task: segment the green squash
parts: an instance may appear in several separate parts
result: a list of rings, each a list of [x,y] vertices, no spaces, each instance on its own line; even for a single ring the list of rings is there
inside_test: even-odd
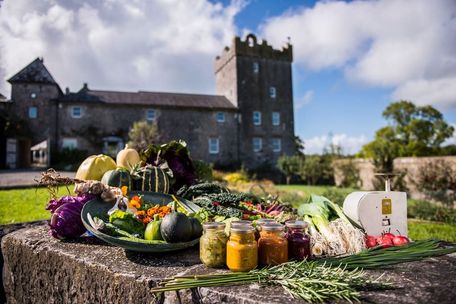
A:
[[[132,182],[131,177],[129,171],[124,168],[115,168],[117,169],[107,171],[103,176],[102,180],[101,181],[102,183],[110,186],[117,187],[121,188],[123,186],[127,186],[130,191],[132,184]]]
[[[164,240],[169,243],[174,243],[190,241],[193,235],[192,234],[193,230],[191,221],[185,214],[178,212],[173,212],[166,215],[163,219],[161,223],[160,228],[161,235]]]
[[[191,217],[189,219],[191,223],[192,227],[192,238],[190,239],[195,239],[201,237],[201,236],[203,232],[203,228],[199,220],[195,218]]]
[[[133,184],[133,190],[140,191],[149,191],[167,194],[169,192],[170,182],[168,176],[166,172],[160,168],[151,166],[147,166],[139,169],[135,174],[135,178]]]

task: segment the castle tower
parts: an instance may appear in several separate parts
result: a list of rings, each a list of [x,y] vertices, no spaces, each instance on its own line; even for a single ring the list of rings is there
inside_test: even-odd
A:
[[[292,89],[292,47],[289,43],[281,50],[273,49],[264,39],[260,45],[253,34],[249,34],[243,42],[238,36],[234,38],[231,47],[225,47],[222,55],[216,58],[215,64],[216,86],[217,94],[224,95],[235,105],[239,108],[239,127],[238,137],[240,162],[249,168],[254,168],[267,164],[275,166],[278,157],[283,154],[291,155],[295,153],[293,104]]]
[[[54,150],[57,144],[56,141],[58,131],[56,127],[57,115],[57,107],[55,99],[63,94],[59,86],[45,66],[42,58],[37,58],[8,80],[12,87],[11,98],[12,104],[10,110],[13,114],[25,119],[30,129],[29,137],[32,145],[49,139]]]

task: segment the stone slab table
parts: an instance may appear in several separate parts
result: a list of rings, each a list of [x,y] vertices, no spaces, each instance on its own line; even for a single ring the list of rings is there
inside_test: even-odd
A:
[[[199,263],[198,248],[165,254],[138,254],[108,245],[92,237],[82,237],[75,241],[58,241],[48,236],[46,225],[41,225],[15,231],[3,237],[2,248],[4,263],[3,277],[6,296],[8,303],[176,303],[180,302],[185,303],[301,303],[302,301],[292,299],[279,287],[260,287],[256,284],[239,286],[204,288],[192,291],[169,292],[160,297],[156,297],[148,290],[157,284],[161,279],[175,275],[214,272]],[[383,279],[389,279],[396,288],[391,290],[362,292],[363,302],[384,303],[456,303],[456,253],[442,257],[430,258],[422,261],[402,264],[380,271],[369,271],[368,275],[375,278],[384,273]]]

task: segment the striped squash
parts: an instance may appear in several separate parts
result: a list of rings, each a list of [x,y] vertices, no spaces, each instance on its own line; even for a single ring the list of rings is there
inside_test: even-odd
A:
[[[140,168],[137,173],[138,178],[135,179],[133,184],[134,190],[139,191],[149,191],[163,193],[167,194],[169,192],[169,188],[170,184],[168,176],[165,171],[160,168],[152,166],[145,166],[147,167]]]
[[[117,169],[107,171],[103,176],[101,182],[105,184],[110,186],[117,187],[127,186],[130,191],[132,184],[132,182],[131,177],[129,172],[127,169],[123,168],[115,168]]]

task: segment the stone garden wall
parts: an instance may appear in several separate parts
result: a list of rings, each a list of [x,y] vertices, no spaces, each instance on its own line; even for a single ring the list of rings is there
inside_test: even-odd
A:
[[[408,195],[411,197],[419,199],[423,199],[424,195],[416,186],[413,182],[417,177],[419,173],[420,167],[429,162],[444,161],[452,166],[453,170],[456,170],[456,156],[445,156],[441,157],[408,157],[396,158],[394,161],[394,169],[407,172],[405,179],[409,190]],[[360,187],[364,190],[384,190],[382,189],[374,189],[373,180],[374,178],[375,168],[372,161],[368,159],[354,159],[353,161],[359,172],[361,183]],[[341,172],[337,168],[339,164],[350,161],[345,159],[337,160],[334,165],[335,171],[334,176],[336,185],[340,185],[343,177]]]

